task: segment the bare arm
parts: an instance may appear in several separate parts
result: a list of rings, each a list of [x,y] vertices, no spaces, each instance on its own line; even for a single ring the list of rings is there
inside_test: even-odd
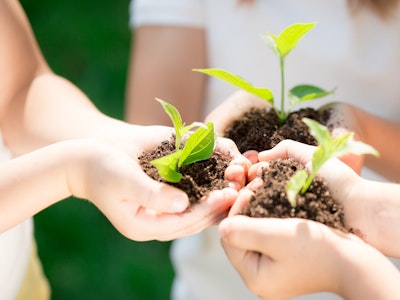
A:
[[[145,125],[157,124],[166,125],[172,125],[159,103],[153,99],[157,97],[167,101],[177,107],[181,113],[184,122],[189,123],[200,120],[202,112],[204,94],[205,76],[192,71],[193,68],[202,68],[206,66],[204,33],[201,29],[181,27],[165,26],[144,26],[139,28],[133,33],[130,65],[128,82],[126,116],[128,122]]]
[[[0,124],[6,144],[18,157],[0,165],[0,233],[54,203],[70,195],[90,200],[102,211],[120,232],[131,239],[140,240],[156,239],[167,240],[195,233],[213,224],[226,213],[238,193],[232,189],[212,192],[206,199],[188,211],[188,199],[184,192],[167,184],[155,181],[145,174],[139,165],[137,156],[144,151],[154,148],[171,135],[171,127],[131,125],[111,118],[99,112],[84,94],[74,85],[53,73],[47,65],[36,42],[27,19],[18,1],[14,0],[0,1],[0,73]],[[221,146],[235,157],[240,153],[231,146]]]
[[[5,143],[17,155],[24,153],[53,142],[73,138],[100,135],[103,127],[111,121],[100,113],[83,93],[75,86],[66,80],[55,75],[49,68],[42,55],[34,37],[27,19],[18,1],[6,0],[0,2],[0,56],[0,74],[4,74],[0,83],[0,121]]]
[[[387,178],[396,182],[400,182],[400,157],[398,154],[400,147],[400,124],[383,119],[368,113],[360,109],[353,107],[352,109],[356,120],[362,130],[362,134],[364,138],[365,142],[373,146],[381,153],[379,158],[367,156],[365,162],[367,166],[383,175]]]

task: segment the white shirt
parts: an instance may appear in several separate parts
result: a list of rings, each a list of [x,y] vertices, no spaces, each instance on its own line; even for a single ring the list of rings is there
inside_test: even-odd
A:
[[[289,0],[259,0],[250,5],[239,6],[237,0],[135,0],[131,5],[131,25],[136,27],[144,25],[175,25],[202,28],[206,31],[209,68],[221,68],[238,75],[258,86],[265,86],[272,90],[276,99],[280,98],[280,75],[278,59],[261,39],[260,34],[271,33],[278,34],[286,27],[295,23],[317,22],[316,26],[299,43],[297,47],[286,59],[286,85],[287,89],[299,84],[309,83],[328,90],[337,87],[335,94],[314,102],[307,102],[303,106],[319,107],[328,102],[337,101],[351,103],[372,113],[399,122],[400,110],[400,15],[400,9],[394,12],[395,17],[385,22],[368,10],[363,10],[354,16],[350,15],[346,0],[305,0],[301,1]],[[173,295],[174,300],[257,299],[254,295],[250,295],[240,278],[227,259],[220,245],[218,233],[214,227],[197,235],[175,241],[172,248],[172,258],[177,274]],[[209,78],[205,114],[212,110],[236,89],[228,84],[217,79]],[[338,299],[336,295],[318,294],[297,299]],[[383,179],[364,171],[364,176],[376,179]]]
[[[33,223],[32,219],[29,219],[1,234],[0,235],[0,300],[11,300],[15,298],[21,286],[26,270],[28,263],[33,237]],[[11,159],[11,154],[4,145],[0,134],[0,163],[7,160]]]

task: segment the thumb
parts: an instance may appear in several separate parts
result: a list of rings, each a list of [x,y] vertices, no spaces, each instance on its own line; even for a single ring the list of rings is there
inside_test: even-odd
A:
[[[189,205],[189,200],[187,194],[181,190],[165,183],[155,181],[143,172],[142,168],[136,163],[133,171],[135,180],[132,182],[134,198],[138,204],[146,208],[155,210],[159,212],[174,213],[179,213],[185,211]]]
[[[305,221],[294,219],[258,218],[254,218],[245,216],[232,216],[222,221],[219,226],[219,230],[222,240],[234,247],[238,249],[258,252],[273,257],[276,255],[282,254],[283,249],[289,245],[293,241],[296,236],[296,231],[299,225]]]

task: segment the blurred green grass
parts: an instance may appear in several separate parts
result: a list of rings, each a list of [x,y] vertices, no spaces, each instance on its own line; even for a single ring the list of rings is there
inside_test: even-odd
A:
[[[70,198],[49,208],[35,216],[35,233],[43,266],[52,287],[52,299],[60,300],[65,299],[119,299],[144,299],[161,300],[168,299],[173,272],[168,255],[170,243],[152,242],[138,243],[127,239],[117,232],[107,220],[93,205],[86,201]],[[130,45],[130,31],[128,25],[128,0],[102,0],[94,1],[60,0],[55,1],[45,0],[21,0],[43,53],[52,69],[58,74],[68,79],[84,91],[100,110],[111,116],[119,119],[123,119],[124,97]]]

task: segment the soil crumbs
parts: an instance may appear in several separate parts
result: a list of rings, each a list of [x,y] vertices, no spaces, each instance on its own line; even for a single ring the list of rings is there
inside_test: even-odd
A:
[[[212,191],[222,189],[228,186],[228,182],[224,178],[224,173],[230,161],[230,157],[215,150],[213,154],[209,159],[201,161],[188,165],[182,166],[178,171],[184,175],[179,183],[170,183],[161,178],[157,170],[150,162],[154,159],[159,158],[174,152],[175,148],[173,141],[164,141],[155,149],[151,151],[142,153],[139,157],[139,163],[146,174],[156,181],[167,183],[180,189],[187,193],[190,203],[193,204],[199,201],[203,197],[208,195]]]
[[[302,218],[316,221],[348,233],[349,229],[345,226],[344,219],[344,211],[342,206],[333,199],[327,185],[326,181],[317,176],[314,180],[307,192],[303,195],[298,195],[296,201],[296,207],[292,207],[288,200],[286,193],[286,185],[288,181],[294,174],[297,170],[304,169],[304,166],[297,161],[289,158],[290,159],[278,159],[271,161],[269,167],[263,170],[262,178],[264,182],[263,186],[259,188],[251,198],[249,204],[244,209],[242,214],[252,217],[298,218]]]

